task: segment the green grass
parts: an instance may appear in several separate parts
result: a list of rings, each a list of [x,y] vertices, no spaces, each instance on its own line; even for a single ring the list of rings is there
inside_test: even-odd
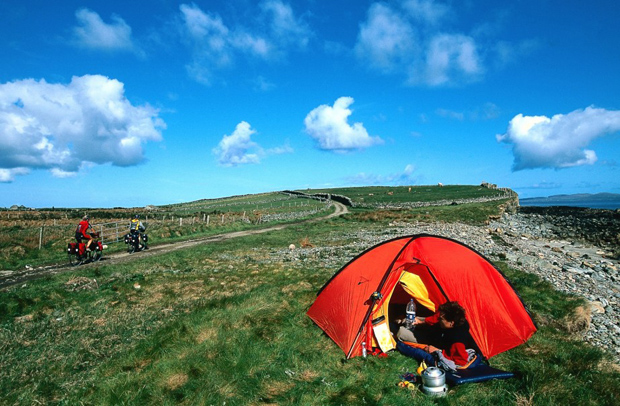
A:
[[[384,223],[396,221],[411,222],[419,221],[426,222],[442,222],[451,223],[458,222],[475,225],[481,225],[492,216],[496,216],[500,214],[499,206],[507,201],[505,200],[496,201],[440,206],[432,206],[416,208],[391,210],[385,209],[354,209],[350,217],[357,221],[369,223]]]
[[[398,387],[399,375],[416,369],[415,361],[394,352],[388,358],[344,359],[344,354],[305,314],[319,290],[337,270],[360,252],[358,232],[382,236],[387,224],[396,221],[458,221],[481,225],[488,216],[499,214],[499,202],[395,210],[352,209],[349,215],[328,221],[290,226],[285,230],[197,246],[117,265],[103,263],[0,290],[0,404],[5,405],[224,405],[269,405],[273,404],[332,405],[364,404],[369,405],[415,404],[420,405],[616,405],[620,394],[620,375],[604,353],[572,336],[565,323],[584,304],[583,300],[557,292],[548,283],[497,262],[530,309],[540,330],[525,344],[491,359],[492,366],[516,372],[517,378],[453,387],[445,399],[433,399]],[[316,248],[288,250],[290,243],[298,245],[302,239]]]
[[[387,187],[383,186],[367,187],[340,188],[326,189],[309,189],[300,191],[307,194],[322,193],[328,193],[347,196],[357,205],[392,204],[415,202],[430,202],[444,200],[455,200],[502,196],[504,192],[500,190],[468,185],[448,185],[441,187],[435,185],[431,186],[401,186]]]
[[[0,397],[5,404],[199,405],[203,404],[234,405],[285,404],[324,405],[358,404],[481,405],[552,405],[563,404],[614,405],[620,393],[619,373],[602,365],[604,353],[568,336],[559,322],[581,305],[581,300],[558,293],[547,283],[499,263],[533,312],[541,330],[527,343],[492,359],[492,365],[517,372],[518,378],[452,388],[448,397],[436,400],[397,387],[398,376],[417,367],[412,360],[393,352],[389,357],[345,360],[343,352],[304,314],[322,285],[355,254],[346,250],[352,232],[368,228],[366,223],[353,221],[354,217],[294,227],[282,231],[206,245],[122,265],[100,267],[57,276],[0,292]],[[288,243],[295,243],[305,235],[318,249],[288,251]],[[323,255],[320,249],[329,247],[335,250]]]
[[[127,225],[134,214],[140,214],[147,227],[151,245],[166,242],[173,242],[231,232],[268,227],[277,224],[288,222],[286,215],[295,216],[295,220],[316,218],[330,213],[325,203],[309,199],[292,198],[280,193],[262,194],[207,200],[160,207],[146,211],[142,209],[50,209],[33,212],[0,212],[0,269],[22,269],[25,265],[34,266],[67,263],[66,250],[67,243],[74,240],[75,227],[85,212],[91,216],[91,224],[98,230],[97,224],[119,221],[120,227]],[[108,239],[108,254],[121,251],[126,249],[124,242],[112,242]],[[262,216],[284,215],[283,219],[266,222],[259,221]],[[43,242],[39,250],[39,239],[41,227],[43,227]],[[241,221],[244,216],[248,221]],[[209,215],[209,222],[205,221]]]
[[[47,209],[18,212],[0,211],[0,269],[7,270],[23,269],[27,265],[33,267],[67,262],[65,251],[68,242],[72,241],[76,224],[84,214],[89,213],[93,225],[118,221],[122,228],[134,214],[140,214],[147,224],[151,245],[166,242],[173,242],[229,232],[266,227],[257,220],[262,216],[296,214],[308,219],[326,215],[325,203],[310,199],[297,198],[276,192],[216,199],[209,199],[152,208],[76,209]],[[329,193],[346,195],[363,208],[350,209],[359,216],[355,220],[375,222],[379,219],[402,219],[406,221],[459,221],[478,224],[484,221],[491,212],[497,213],[497,202],[475,203],[396,210],[379,210],[364,208],[364,205],[384,204],[389,203],[395,205],[407,203],[442,201],[456,201],[486,197],[496,197],[502,195],[502,191],[473,186],[424,186],[406,187],[369,187],[316,190],[306,190],[305,193]],[[125,250],[123,241],[108,243],[108,254]],[[287,220],[269,221],[266,226],[287,222]],[[41,227],[43,227],[43,240],[39,250],[39,238]],[[250,222],[240,221],[244,215]],[[227,219],[223,224],[221,220],[222,215]],[[210,216],[210,222],[206,223],[206,216]]]

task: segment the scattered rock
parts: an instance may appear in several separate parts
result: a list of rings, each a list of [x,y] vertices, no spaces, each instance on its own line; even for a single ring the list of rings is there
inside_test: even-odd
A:
[[[76,277],[71,279],[64,284],[66,290],[73,292],[83,290],[91,290],[98,289],[98,284],[95,279],[91,279],[84,277]]]
[[[297,250],[292,254],[284,255],[284,250],[273,253],[279,260],[283,257],[291,261],[292,266],[305,266],[309,261],[320,260],[322,266],[336,271],[359,253],[379,243],[399,236],[425,233],[447,237],[462,241],[491,260],[503,260],[511,267],[536,275],[553,285],[557,290],[584,298],[591,305],[577,310],[576,314],[563,320],[535,320],[539,325],[558,324],[569,333],[579,335],[585,341],[596,347],[608,350],[620,362],[620,313],[617,309],[620,302],[620,264],[617,258],[610,258],[606,253],[620,251],[616,237],[620,232],[620,213],[606,210],[565,211],[570,216],[566,219],[562,218],[563,208],[557,213],[550,209],[543,213],[521,211],[491,219],[485,226],[480,227],[457,223],[433,223],[392,221],[389,228],[378,231],[361,230],[353,235],[348,231],[345,239],[353,242],[346,245],[329,245]],[[333,238],[342,241],[342,235]],[[611,227],[610,233],[605,227]]]
[[[593,313],[602,314],[606,313],[605,312],[605,308],[601,302],[597,301],[592,301],[594,302],[590,302],[590,306],[592,310]]]
[[[33,316],[34,315],[30,314],[22,316],[16,317],[15,316],[14,321],[17,323],[24,323],[29,322],[33,320]]]

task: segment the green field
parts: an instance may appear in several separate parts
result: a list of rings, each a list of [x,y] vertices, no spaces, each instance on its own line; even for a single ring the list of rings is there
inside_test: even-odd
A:
[[[493,202],[379,211],[351,208],[349,214],[332,220],[292,225],[282,230],[201,245],[115,265],[102,263],[0,290],[0,405],[402,405],[406,404],[427,405],[616,405],[620,395],[620,375],[603,352],[572,337],[564,325],[583,304],[583,300],[558,293],[549,284],[493,259],[500,266],[531,310],[540,330],[525,344],[491,359],[492,366],[516,372],[517,378],[453,387],[447,397],[437,400],[396,386],[402,373],[416,370],[415,361],[393,352],[386,358],[356,358],[346,361],[343,353],[305,314],[319,290],[337,270],[361,252],[375,238],[383,237],[392,221],[463,222],[482,225],[487,217],[499,213],[503,200]],[[478,187],[465,188],[457,193],[470,197],[479,192]],[[358,198],[373,192],[356,189]],[[168,207],[178,215],[183,207]],[[289,244],[296,244],[298,248],[290,251]],[[187,205],[211,204],[207,201]],[[245,224],[251,228],[262,224]]]
[[[396,205],[405,203],[418,202],[422,203],[427,202],[443,201],[447,200],[452,201],[457,201],[463,199],[470,199],[494,197],[502,197],[506,192],[502,190],[486,188],[481,186],[457,185],[447,185],[440,187],[434,185],[432,186],[402,186],[388,187],[384,186],[366,187],[339,188],[327,189],[308,189],[299,191],[307,194],[326,193],[346,196],[350,198],[356,206],[383,204],[389,204]]]
[[[128,229],[130,219],[137,213],[146,225],[151,244],[179,241],[229,232],[260,228],[270,225],[312,218],[329,213],[330,209],[325,202],[309,199],[294,198],[284,194],[275,192],[256,195],[237,196],[228,198],[203,200],[181,204],[162,206],[150,206],[139,208],[120,208],[108,209],[94,208],[64,209],[60,208],[16,211],[0,210],[0,269],[19,269],[25,266],[39,266],[66,262],[65,250],[68,242],[73,241],[75,228],[84,214],[89,214],[91,223],[97,232],[103,227],[104,242],[109,246],[107,253],[114,253],[126,249],[124,244],[120,238]],[[110,235],[106,230],[115,231],[115,223],[119,229],[118,234]]]

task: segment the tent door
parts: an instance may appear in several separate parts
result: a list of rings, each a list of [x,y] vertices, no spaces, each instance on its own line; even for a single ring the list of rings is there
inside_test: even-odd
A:
[[[372,325],[373,335],[372,346],[381,348],[383,352],[390,351],[396,347],[396,343],[390,331],[389,324],[390,317],[389,310],[390,304],[397,304],[406,305],[412,297],[418,306],[422,306],[434,313],[437,307],[434,302],[430,299],[428,290],[421,279],[417,274],[413,273],[420,264],[408,264],[400,268],[400,274],[392,282],[391,286],[386,286],[387,290],[387,294],[383,301],[376,307],[372,314]],[[427,268],[422,265],[425,270]]]

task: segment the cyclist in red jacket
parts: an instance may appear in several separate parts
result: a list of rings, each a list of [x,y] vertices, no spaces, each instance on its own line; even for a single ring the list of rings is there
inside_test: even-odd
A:
[[[86,243],[86,249],[88,249],[92,241],[92,236],[88,233],[88,229],[92,227],[89,222],[89,216],[84,216],[78,225],[76,229],[75,238],[79,244],[83,239],[87,240]]]

